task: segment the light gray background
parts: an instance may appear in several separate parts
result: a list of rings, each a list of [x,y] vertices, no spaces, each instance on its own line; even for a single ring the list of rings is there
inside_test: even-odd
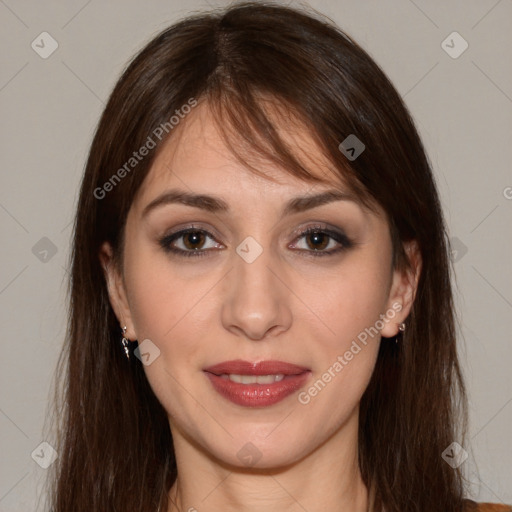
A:
[[[1,227],[0,306],[2,355],[0,381],[0,511],[36,511],[38,491],[47,473],[31,459],[31,453],[44,439],[43,427],[53,371],[65,331],[65,281],[73,212],[88,147],[104,103],[128,58],[156,33],[191,10],[227,4],[223,2],[153,0],[149,2],[82,0],[62,1],[0,0],[1,63],[0,68],[1,153],[0,222]],[[509,429],[512,418],[511,346],[512,280],[511,261],[512,177],[511,168],[512,84],[512,0],[431,1],[357,1],[311,0],[310,5],[334,19],[376,59],[402,94],[418,125],[437,177],[451,235],[456,238],[457,305],[461,321],[460,350],[471,401],[470,448],[466,463],[475,500],[512,503],[512,448]],[[30,46],[43,30],[50,33],[60,46],[51,56],[44,60]],[[440,45],[455,30],[470,44],[461,56],[453,60]],[[43,262],[31,249],[45,236],[57,247],[57,253]]]

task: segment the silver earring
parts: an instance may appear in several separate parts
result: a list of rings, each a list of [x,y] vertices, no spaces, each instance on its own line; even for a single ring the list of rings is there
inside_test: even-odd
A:
[[[405,330],[406,324],[403,322],[399,324],[398,323],[398,328],[400,332],[406,331]],[[396,337],[395,338],[395,343],[398,344],[398,333]]]
[[[122,329],[123,331],[123,336],[121,342],[125,352],[125,354],[128,360],[130,359],[129,348],[129,342],[126,338],[125,336],[127,328],[125,325]]]

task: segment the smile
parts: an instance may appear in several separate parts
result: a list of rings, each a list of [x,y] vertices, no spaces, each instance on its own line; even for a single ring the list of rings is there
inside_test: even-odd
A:
[[[203,370],[216,392],[224,398],[237,405],[248,407],[266,407],[278,403],[304,386],[312,372],[308,368],[281,361],[270,361],[252,362],[236,360],[216,364]]]

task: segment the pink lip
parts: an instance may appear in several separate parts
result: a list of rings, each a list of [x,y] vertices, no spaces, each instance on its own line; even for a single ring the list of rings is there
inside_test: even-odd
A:
[[[292,364],[279,361],[263,361],[256,363],[238,360],[216,364],[203,370],[216,391],[225,398],[238,405],[249,407],[263,407],[272,405],[279,402],[303,386],[308,379],[311,373],[309,369]],[[243,384],[234,382],[225,376],[220,376],[225,374],[258,375],[285,374],[283,380],[269,384]]]

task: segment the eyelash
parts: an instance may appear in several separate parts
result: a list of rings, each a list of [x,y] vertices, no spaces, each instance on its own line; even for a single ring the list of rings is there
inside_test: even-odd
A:
[[[356,244],[343,233],[331,230],[327,228],[315,227],[312,226],[305,229],[297,234],[296,240],[300,239],[312,234],[322,234],[326,235],[331,239],[342,245],[338,248],[327,251],[323,250],[318,250],[297,249],[302,252],[310,253],[306,256],[319,257],[331,256],[340,252],[345,251],[353,247]],[[172,242],[188,234],[195,233],[201,233],[214,240],[216,238],[206,230],[191,226],[187,228],[163,237],[158,241],[159,245],[167,252],[176,254],[181,257],[200,257],[207,256],[212,249],[202,249],[188,250],[178,249],[171,246]]]

